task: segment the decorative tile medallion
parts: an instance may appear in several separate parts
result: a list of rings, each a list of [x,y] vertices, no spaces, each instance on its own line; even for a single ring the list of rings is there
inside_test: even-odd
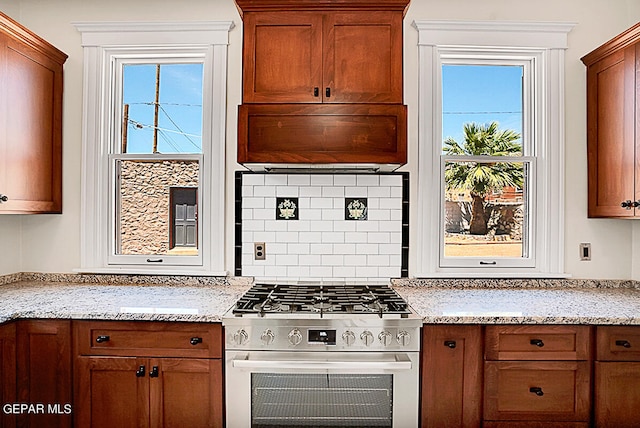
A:
[[[278,197],[276,200],[276,220],[298,220],[298,198],[282,198]]]
[[[345,198],[345,220],[367,220],[367,198]]]

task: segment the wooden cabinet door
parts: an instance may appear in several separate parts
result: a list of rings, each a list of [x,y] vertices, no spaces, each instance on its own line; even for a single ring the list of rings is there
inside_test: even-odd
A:
[[[202,428],[223,428],[222,371],[222,360],[202,359],[194,359],[166,358],[164,359],[152,359],[150,363],[150,373],[155,373],[154,377],[150,378],[150,404],[151,411],[150,427],[155,428],[179,428],[183,427]]]
[[[640,418],[638,414],[640,407],[640,362],[595,362],[594,396],[594,410],[595,426],[599,428],[628,428],[640,426]]]
[[[318,103],[322,101],[322,14],[299,12],[277,12],[273,13],[245,13],[244,18],[243,77],[243,103]]]
[[[71,327],[69,321],[40,320],[18,321],[17,328],[17,374],[18,402],[23,403],[44,405],[43,412],[21,414],[17,416],[18,426],[31,427],[46,427],[50,428],[71,426],[72,381],[71,372]]]
[[[74,404],[75,426],[79,428],[143,428],[149,426],[149,394],[148,359],[140,359],[132,357],[77,357],[76,364],[75,400]]]
[[[397,12],[339,12],[326,14],[324,20],[323,45],[324,56],[323,65],[323,102],[340,103],[402,103],[402,14]]]
[[[619,50],[589,66],[587,70],[588,174],[588,217],[631,217],[640,210],[623,208],[620,204],[626,201],[637,201],[639,197],[634,189],[634,172],[636,168],[635,141],[635,106],[636,90],[635,79],[636,47],[632,46],[623,50]]]
[[[485,366],[484,393],[484,419],[491,421],[549,421],[588,422],[590,414],[590,362],[583,361],[486,361]]]
[[[422,362],[422,410],[421,423],[423,428],[458,427],[479,427],[481,423],[482,395],[482,339],[481,326],[425,325],[423,329]]]
[[[0,405],[16,403],[16,327],[15,323],[10,323],[5,325],[0,326]],[[15,426],[15,416],[8,412],[0,409],[0,428],[5,427],[7,428]]]
[[[0,121],[0,193],[9,199],[5,202],[0,203],[0,213],[60,213],[62,204],[62,110],[63,64],[67,56],[0,13],[0,21],[15,33],[9,34],[0,32]]]

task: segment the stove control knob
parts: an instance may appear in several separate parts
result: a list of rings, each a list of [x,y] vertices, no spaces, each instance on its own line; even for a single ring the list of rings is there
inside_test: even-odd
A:
[[[274,333],[269,329],[266,329],[262,334],[260,339],[264,345],[269,345],[274,342],[275,337]]]
[[[291,330],[288,336],[289,341],[291,345],[295,346],[299,345],[302,341],[303,338],[301,333],[298,329],[294,329],[292,330]]]
[[[383,346],[388,346],[392,343],[393,339],[392,334],[387,331],[382,331],[378,336],[378,338],[380,342]]]
[[[244,329],[239,330],[233,334],[233,342],[237,345],[243,345],[247,343],[249,338],[248,334],[247,333]]]
[[[374,337],[372,333],[370,331],[366,330],[360,335],[360,337],[362,341],[366,346],[370,346],[373,342],[374,341]]]
[[[403,330],[397,333],[397,340],[400,345],[402,346],[406,346],[410,344],[411,340],[411,335],[406,331]]]
[[[352,346],[355,342],[356,338],[355,334],[352,331],[348,330],[342,334],[342,338],[344,342],[347,346]]]

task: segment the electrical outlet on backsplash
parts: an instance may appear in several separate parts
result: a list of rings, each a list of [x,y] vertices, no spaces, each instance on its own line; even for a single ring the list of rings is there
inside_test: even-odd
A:
[[[236,172],[236,187],[235,275],[254,276],[257,281],[331,281],[388,283],[391,278],[406,277],[408,273],[409,218],[409,173],[356,174],[344,173],[266,173]],[[256,243],[264,244],[264,252],[256,258]]]

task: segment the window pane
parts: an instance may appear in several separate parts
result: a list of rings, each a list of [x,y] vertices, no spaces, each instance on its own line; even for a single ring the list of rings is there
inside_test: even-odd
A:
[[[195,160],[126,160],[118,159],[115,164],[118,178],[116,196],[118,220],[116,224],[117,255],[198,255],[198,202],[199,162]]]
[[[518,135],[517,144],[522,145],[523,119],[523,67],[519,65],[442,65],[442,91],[443,113],[442,124],[444,149],[446,153],[446,141],[453,140],[461,146],[466,145],[471,153],[459,153],[473,155],[500,155],[491,153],[491,147],[481,147],[473,148],[470,141],[474,131],[478,131],[478,128],[488,128],[490,124],[495,122],[498,130],[505,131],[510,130]],[[471,129],[471,125],[475,123],[476,127]]]
[[[128,64],[123,66],[123,94],[122,123],[128,126],[123,126],[122,153],[202,153],[202,145],[203,63],[190,63],[188,64]]]
[[[507,257],[515,258],[528,257],[528,241],[529,229],[528,212],[529,164],[521,162],[490,162],[446,161],[445,168],[444,244],[444,257],[482,257],[486,258]]]

